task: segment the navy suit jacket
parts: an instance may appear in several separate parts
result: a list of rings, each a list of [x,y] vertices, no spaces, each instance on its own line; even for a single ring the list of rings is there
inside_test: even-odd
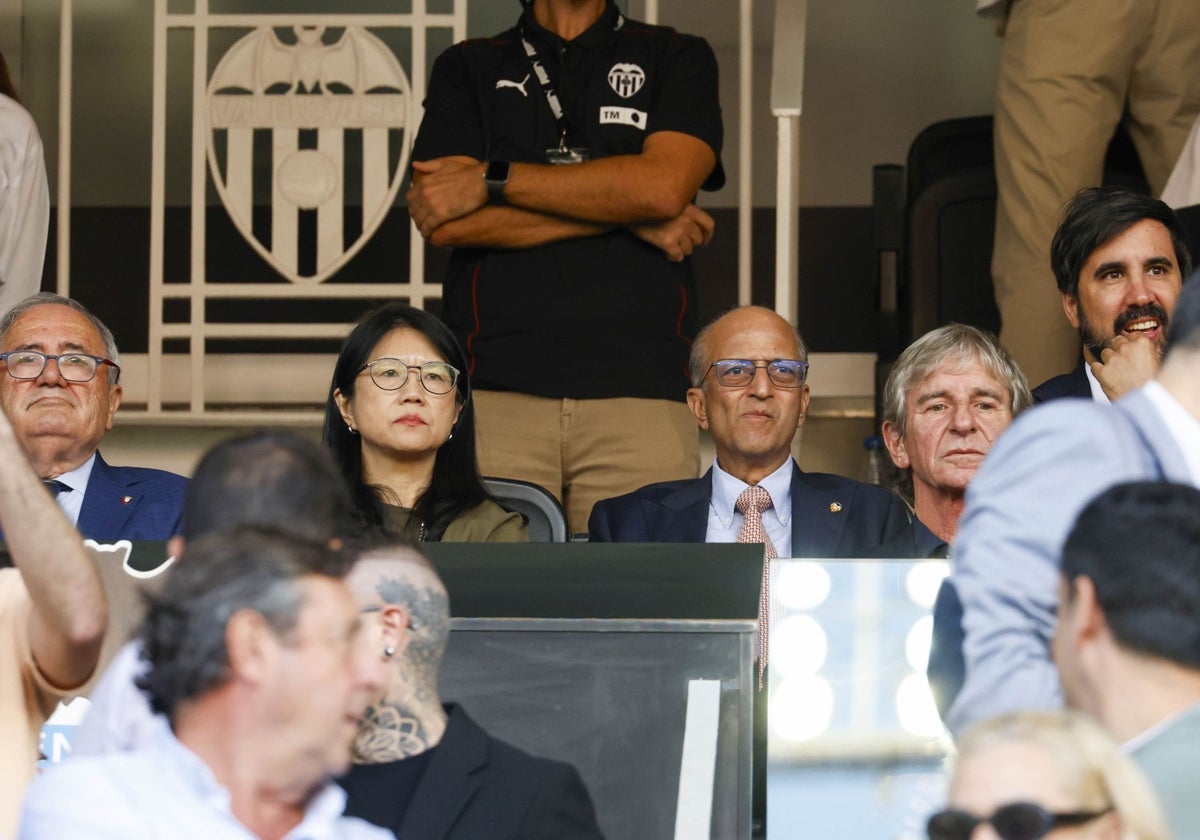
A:
[[[792,557],[875,557],[879,546],[908,527],[907,509],[901,499],[890,491],[835,475],[803,472],[793,461],[792,496]],[[590,540],[600,542],[705,542],[712,491],[712,469],[703,478],[652,484],[635,492],[596,503],[589,521]]]
[[[1073,371],[1052,378],[1033,389],[1032,394],[1034,404],[1039,404],[1052,400],[1067,397],[1080,397],[1088,399],[1093,398],[1090,384],[1084,366],[1085,362],[1081,356],[1079,364]]]
[[[121,540],[165,541],[180,532],[180,523],[188,480],[181,476],[157,469],[109,466],[97,451],[77,523],[77,528],[84,537],[106,543]]]
[[[384,825],[405,840],[603,840],[587,790],[576,768],[566,763],[533,756],[488,735],[457,705],[449,704],[446,729],[418,783],[400,826]],[[346,814],[369,819],[376,810],[363,800],[353,770],[339,782],[348,792]]]

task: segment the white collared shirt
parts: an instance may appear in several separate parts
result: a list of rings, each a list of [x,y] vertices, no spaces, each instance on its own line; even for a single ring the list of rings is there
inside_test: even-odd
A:
[[[229,793],[197,755],[177,740],[167,727],[161,727],[150,744],[140,751],[73,759],[48,769],[35,780],[26,795],[18,840],[57,840],[86,837],[101,840],[157,840],[166,836],[179,840],[252,840],[255,836],[234,816]],[[301,822],[284,836],[286,840],[394,840],[393,833],[356,818],[342,816],[347,794],[333,782],[327,782],[309,799]]]
[[[95,451],[82,465],[53,479],[66,485],[70,489],[62,491],[57,495],[56,500],[60,508],[73,525],[77,526],[87,485],[96,459]]]
[[[1084,363],[1084,370],[1090,387],[1092,398],[1095,402],[1102,404],[1110,404],[1111,401],[1092,371],[1091,365],[1085,358]]]
[[[719,464],[714,460],[712,475],[713,486],[705,541],[709,543],[729,543],[736,542],[745,517],[735,507],[738,498],[750,485],[722,470]],[[791,558],[792,510],[790,491],[794,467],[792,458],[788,458],[780,467],[761,481],[759,485],[767,491],[772,500],[772,506],[763,513],[763,524],[780,558]]]
[[[1200,488],[1200,421],[1188,411],[1156,380],[1152,380],[1143,387],[1143,392],[1157,411],[1182,454],[1191,476],[1192,483]]]

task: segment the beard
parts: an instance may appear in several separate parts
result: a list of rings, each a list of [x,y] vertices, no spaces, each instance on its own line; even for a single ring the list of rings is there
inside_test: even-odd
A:
[[[1146,318],[1154,318],[1159,322],[1160,336],[1156,343],[1161,354],[1165,340],[1169,318],[1162,306],[1157,303],[1151,303],[1143,305],[1131,307],[1123,311],[1115,320],[1111,330],[1107,335],[1102,337],[1091,324],[1081,306],[1077,308],[1079,321],[1078,331],[1083,344],[1098,362],[1103,350],[1110,347],[1115,336],[1122,333],[1124,329],[1129,323]]]

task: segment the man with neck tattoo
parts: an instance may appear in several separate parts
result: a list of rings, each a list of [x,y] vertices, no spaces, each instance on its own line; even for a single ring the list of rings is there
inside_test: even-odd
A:
[[[561,762],[535,757],[486,734],[459,705],[443,705],[437,693],[438,669],[448,640],[450,619],[448,593],[434,569],[413,544],[393,540],[364,550],[347,581],[363,613],[368,637],[375,627],[401,639],[392,653],[391,677],[381,700],[367,710],[355,744],[352,769],[339,782],[348,794],[346,814],[368,820],[407,840],[593,840],[602,837],[587,790],[574,767]]]

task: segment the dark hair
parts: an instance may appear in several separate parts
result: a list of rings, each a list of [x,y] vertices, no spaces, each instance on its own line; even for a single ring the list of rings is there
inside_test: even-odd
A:
[[[14,84],[12,81],[7,63],[1,51],[0,53],[0,93],[19,103],[21,101]]]
[[[180,533],[189,541],[213,532],[229,530],[240,525],[268,527],[314,540],[326,540],[346,533],[351,523],[351,504],[346,484],[327,450],[313,441],[291,432],[263,430],[226,439],[213,447],[201,459],[188,486]]]
[[[1192,668],[1200,668],[1200,488],[1165,482],[1137,482],[1114,485],[1095,498],[1082,510],[1064,546],[1061,570],[1067,582],[1084,575],[1092,581],[1098,602],[1115,637],[1122,646]]]
[[[1148,219],[1161,223],[1170,233],[1178,269],[1183,277],[1191,272],[1192,263],[1186,235],[1178,218],[1172,209],[1163,202],[1152,197],[1113,186],[1083,188],[1066,206],[1062,219],[1051,243],[1051,263],[1059,290],[1074,297],[1078,295],[1079,276],[1087,260],[1093,252],[1139,222]]]
[[[407,327],[422,333],[448,362],[458,370],[456,401],[461,408],[450,439],[437,450],[431,484],[415,503],[414,514],[425,524],[425,540],[440,541],[448,525],[462,513],[490,497],[480,478],[476,452],[474,416],[465,354],[449,329],[433,315],[408,305],[393,302],[376,307],[363,315],[342,345],[334,370],[326,405],[323,440],[332,452],[350,488],[355,511],[364,527],[378,527],[383,524],[383,510],[378,488],[365,485],[363,476],[360,438],[348,430],[334,398],[335,389],[348,399],[353,397],[358,375],[376,345],[396,328]]]
[[[1169,354],[1174,349],[1200,349],[1200,271],[1189,277],[1184,283],[1168,326],[1167,337],[1167,348],[1165,352]]]
[[[147,596],[148,610],[139,633],[143,656],[151,668],[136,680],[155,711],[172,718],[180,702],[195,699],[224,684],[229,678],[229,659],[225,636],[228,620],[239,610],[252,610],[262,615],[278,636],[285,636],[294,630],[303,601],[302,579],[313,576],[343,579],[352,564],[351,555],[331,549],[326,542],[310,541],[276,531],[244,527],[232,531],[210,534],[195,541],[171,571],[160,594]]]

